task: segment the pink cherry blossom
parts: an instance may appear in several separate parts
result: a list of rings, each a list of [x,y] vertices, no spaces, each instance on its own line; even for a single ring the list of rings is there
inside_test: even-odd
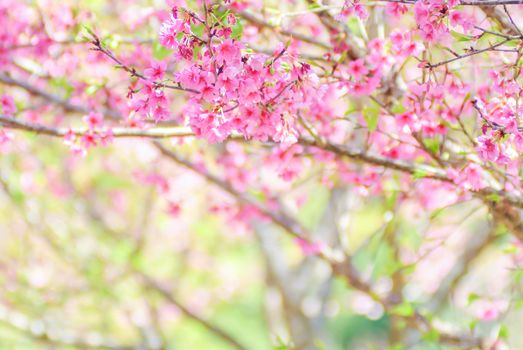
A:
[[[7,95],[2,95],[0,98],[0,103],[1,111],[6,115],[11,116],[15,114],[17,110],[14,100],[11,96]]]
[[[166,69],[167,65],[164,61],[160,61],[160,62],[153,61],[150,67],[144,70],[144,75],[148,78],[154,81],[162,80],[164,76]]]
[[[104,116],[100,113],[95,112],[91,112],[86,116],[84,118],[85,123],[87,123],[90,129],[94,129],[102,127],[103,125]]]

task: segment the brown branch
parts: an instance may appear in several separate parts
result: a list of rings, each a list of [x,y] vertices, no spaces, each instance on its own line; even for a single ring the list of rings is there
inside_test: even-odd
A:
[[[161,284],[150,277],[140,272],[140,276],[149,288],[157,292],[172,304],[176,306],[185,316],[195,321],[203,326],[212,333],[236,349],[241,350],[246,350],[247,348],[241,344],[231,335],[209,321],[194,313],[173,296],[171,292]]]
[[[301,138],[298,142],[303,145],[310,146],[329,151],[338,155],[344,157],[360,162],[383,167],[421,177],[438,180],[443,182],[454,183],[446,174],[444,170],[423,164],[412,163],[400,160],[385,157],[368,153],[368,152],[341,145],[330,143],[319,143],[311,139]],[[498,190],[492,187],[486,187],[476,192],[471,193],[484,200],[490,201],[492,197],[498,197],[503,199],[508,203],[515,207],[523,209],[523,197],[512,194],[502,190]]]
[[[23,336],[28,338],[43,345],[44,344],[53,348],[56,347],[65,347],[69,348],[72,347],[80,349],[99,350],[103,349],[106,350],[132,350],[140,347],[139,346],[123,345],[116,344],[111,341],[104,340],[98,343],[99,345],[89,343],[75,334],[75,338],[68,336],[67,339],[63,339],[56,337],[49,337],[44,328],[41,333],[34,332],[30,329],[16,324],[0,318],[0,327],[5,326],[19,333]],[[39,320],[31,320],[34,322],[41,321]]]
[[[510,13],[506,5],[503,5],[503,8],[510,22],[517,33],[522,37],[523,37],[523,34],[516,23],[515,22]]]
[[[311,243],[308,238],[310,236],[306,230],[286,212],[283,208],[279,211],[275,211],[269,208],[245,193],[241,193],[235,189],[227,182],[208,172],[198,168],[193,164],[167,149],[158,141],[152,142],[162,154],[176,163],[187,168],[203,177],[210,183],[215,185],[231,195],[241,204],[253,206],[270,219],[275,224],[281,228],[291,236]],[[316,255],[329,264],[332,269],[334,274],[343,277],[349,282],[351,286],[365,292],[376,299],[379,299],[373,291],[370,285],[362,280],[349,258],[341,262],[335,261],[323,251]]]
[[[264,27],[275,30],[281,34],[298,40],[304,42],[320,47],[324,49],[331,50],[331,46],[328,44],[311,37],[295,32],[288,30],[282,29],[277,26],[266,21],[249,12],[245,11],[240,11],[236,13],[241,17],[247,21],[252,23],[260,27]]]
[[[106,132],[106,130],[100,129],[91,130],[87,128],[56,128],[24,121],[0,114],[0,125],[7,129],[22,130],[44,135],[58,137],[64,137],[67,133],[71,132],[76,135],[81,136],[90,133],[100,134]],[[113,137],[136,137],[159,138],[186,137],[195,135],[189,127],[159,127],[148,129],[141,129],[118,127],[110,128]]]
[[[194,165],[165,148],[160,142],[154,140],[154,143],[161,153],[177,163],[202,176],[208,181],[229,193],[241,203],[254,206],[261,212],[269,217],[276,225],[281,227],[288,233],[293,236],[302,238],[309,237],[299,223],[296,222],[284,212],[274,212],[269,210],[257,201],[244,194],[238,192],[228,183],[209,173],[198,168]],[[362,280],[352,264],[348,256],[345,261],[340,263],[332,261],[329,257],[322,253],[317,256],[330,264],[334,275],[343,277],[349,282],[350,286],[368,294],[384,306],[385,310],[388,310],[395,305],[390,303],[387,299],[383,300],[374,293],[370,285]],[[449,334],[441,334],[441,340],[446,343],[452,344],[469,348],[477,347],[481,343],[481,339],[465,336],[461,336]],[[421,314],[417,313],[414,315],[405,317],[409,322],[413,322],[420,331],[427,331],[434,328]],[[361,156],[361,159],[376,161],[382,163],[378,157],[372,156]],[[394,166],[403,170],[407,170],[406,164],[395,164]],[[438,176],[440,180],[444,179]]]
[[[431,69],[457,61],[466,58],[479,54],[490,51],[494,51],[499,47],[512,40],[514,39],[506,39],[497,43],[482,49],[477,50],[475,49],[465,54],[459,55],[450,59],[440,62],[434,64],[428,63],[426,64],[424,68],[428,68]]]
[[[310,237],[301,226],[284,212],[275,212],[267,208],[257,201],[244,194],[238,192],[228,183],[209,173],[198,168],[194,165],[166,148],[158,141],[152,142],[162,154],[168,158],[205,178],[209,182],[226,191],[234,197],[241,203],[251,205],[267,216],[278,226],[279,226],[292,236],[307,240],[306,237]],[[394,303],[390,303],[387,299],[383,300],[372,289],[371,285],[365,281],[361,279],[358,272],[353,265],[350,257],[345,257],[344,262],[338,262],[331,260],[328,256],[320,252],[317,256],[326,262],[331,266],[333,274],[337,276],[342,277],[348,282],[351,287],[366,293],[382,305],[386,311],[390,311],[390,307],[394,307]],[[480,339],[449,334],[442,333],[438,331],[443,342],[456,345],[465,346],[470,349],[476,347],[481,343]],[[420,331],[428,331],[435,328],[421,315],[417,312],[415,315],[403,316],[407,321],[413,322]]]
[[[467,0],[461,0],[458,5],[469,6],[487,6],[508,5],[518,5],[523,4],[523,0]],[[415,4],[418,0],[377,0],[380,1],[387,2],[391,2],[407,4]]]
[[[173,85],[154,81],[150,81],[146,76],[139,72],[133,67],[128,66],[111,51],[104,47],[100,39],[94,33],[90,33],[92,37],[91,43],[94,47],[93,50],[103,53],[105,55],[118,65],[118,67],[129,73],[133,77],[135,77],[142,80],[149,81],[156,87],[161,88],[165,88],[182,91],[188,92],[196,94],[200,94],[200,91],[194,89],[182,87],[181,84]]]
[[[501,200],[499,201],[491,201],[487,203],[488,206],[496,222],[504,224],[511,233],[519,240],[523,243],[523,223],[520,211],[511,206],[507,201]]]
[[[343,33],[342,40],[345,40],[348,45],[348,49],[346,51],[347,57],[353,60],[357,59],[362,56],[361,49],[355,40],[353,35],[347,25],[335,19],[335,18],[330,12],[326,10],[315,12],[315,14],[323,25],[327,28],[328,32],[333,34],[336,33]],[[316,0],[307,0],[307,4],[311,7],[312,6],[320,6]]]
[[[331,152],[339,156],[348,158],[356,161],[391,169],[414,175],[446,182],[453,183],[443,170],[423,164],[418,164],[371,154],[367,152],[341,145],[313,140],[306,138],[300,138],[299,143],[305,146],[311,146]],[[8,116],[0,115],[0,124],[6,128],[28,131],[48,136],[63,137],[70,131],[78,136],[84,135],[89,132],[100,133],[106,130],[90,130],[86,128],[55,128],[23,121]],[[176,127],[144,129],[123,128],[117,127],[111,129],[114,137],[145,137],[154,139],[180,137],[191,137],[196,135],[187,127]],[[497,190],[491,187],[487,187],[474,193],[484,199],[494,195],[502,198],[512,205],[523,209],[523,198],[501,190]],[[262,212],[271,218],[271,214],[283,228],[288,229],[298,237],[304,238],[303,229],[297,226],[295,222],[290,222],[285,218],[272,213],[267,207]],[[217,184],[221,187],[227,187],[227,191],[231,193],[237,193],[232,187],[215,177],[211,182]],[[160,145],[170,158],[177,157]],[[180,159],[182,165],[191,168],[192,164]],[[239,194],[243,201],[252,204],[244,195]],[[234,136],[231,138],[241,138],[241,136]]]
[[[72,112],[83,114],[87,114],[92,110],[87,107],[71,103],[70,101],[59,96],[50,93],[46,91],[19,79],[14,78],[10,76],[4,74],[0,74],[0,82],[7,85],[19,87],[29,92],[30,94],[41,97],[49,101],[62,107],[67,111]],[[101,111],[103,115],[109,119],[116,120],[123,120],[122,115],[112,110],[105,109]]]
[[[415,164],[408,162],[372,154],[362,150],[352,148],[342,145],[331,143],[319,143],[308,138],[300,138],[299,143],[303,145],[310,146],[331,152],[339,156],[348,158],[356,161],[378,166],[382,166],[386,168],[403,172],[413,175],[418,174],[426,178],[434,179],[445,182],[452,182],[441,169],[436,168],[422,164]]]
[[[508,34],[516,36],[520,36],[521,34],[518,28],[515,24],[511,19],[501,8],[489,6],[480,6],[480,9],[484,12],[487,17],[500,25]]]
[[[443,303],[453,292],[463,279],[470,271],[473,264],[481,255],[486,250],[487,250],[496,239],[496,226],[487,228],[486,232],[478,232],[473,234],[467,241],[462,253],[458,258],[452,269],[442,281],[440,281],[438,289],[433,294],[430,299],[429,308],[435,310],[439,310]]]
[[[155,146],[163,155],[186,168],[198,174],[203,177],[209,182],[224,190],[238,200],[241,204],[245,204],[254,206],[262,213],[271,219],[276,224],[282,228],[295,238],[305,239],[306,240],[308,236],[304,228],[297,222],[290,218],[288,214],[276,212],[263,205],[245,193],[241,193],[232,187],[229,183],[206,171],[200,169],[190,162],[182,158],[175,153],[169,150],[158,141],[153,141]]]
[[[294,54],[290,54],[290,56],[294,56],[299,59],[304,60],[316,61],[327,62],[328,60],[322,56],[299,52],[300,53]],[[273,56],[276,52],[276,50],[270,48],[260,47],[250,43],[249,44],[248,42],[247,47],[256,52],[265,54],[271,56]]]
[[[43,89],[39,88],[36,86],[28,83],[18,78],[14,78],[8,75],[2,74],[0,72],[0,83],[10,86],[18,87],[25,90],[32,95],[40,97],[48,101],[61,107],[66,111],[81,114],[87,114],[94,110],[93,109],[83,105],[73,104],[67,99],[65,99],[57,95],[52,94]],[[106,119],[117,121],[124,121],[124,116],[118,112],[111,109],[102,108],[100,111]],[[173,122],[169,120],[154,122],[147,120],[145,122],[149,124],[168,125],[173,125]]]

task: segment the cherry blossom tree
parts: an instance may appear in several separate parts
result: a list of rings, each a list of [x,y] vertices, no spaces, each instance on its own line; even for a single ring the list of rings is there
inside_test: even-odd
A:
[[[523,348],[519,326],[523,319],[523,186],[522,180],[523,115],[523,13],[520,0],[434,0],[324,1],[196,0],[34,1],[0,0],[0,269],[0,349],[465,349],[498,350]]]

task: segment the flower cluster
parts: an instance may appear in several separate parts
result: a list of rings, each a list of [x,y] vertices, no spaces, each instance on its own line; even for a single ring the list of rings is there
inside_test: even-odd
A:
[[[515,80],[511,79],[509,74],[491,71],[490,76],[493,83],[491,88],[496,95],[495,97],[490,96],[489,100],[484,100],[485,91],[473,102],[479,117],[481,128],[481,135],[476,139],[477,144],[476,149],[478,154],[482,160],[495,163],[499,166],[503,166],[506,170],[509,181],[507,181],[506,186],[520,188],[518,178],[520,163],[519,155],[523,150],[523,129],[520,125],[520,117],[523,112],[523,108],[518,102],[523,90],[520,84]]]
[[[239,41],[233,37],[233,30],[236,23],[235,15],[230,14],[221,22],[211,23],[205,22],[198,14],[182,9],[174,8],[171,17],[163,24],[160,34],[160,42],[175,53],[173,57],[184,66],[171,78],[180,88],[188,91],[189,101],[183,111],[188,123],[196,134],[212,142],[220,142],[236,132],[247,138],[265,141],[271,139],[277,142],[292,143],[297,142],[297,119],[300,113],[321,100],[323,92],[317,76],[309,65],[298,61],[292,56],[287,54],[287,48],[281,44],[272,56],[251,52]],[[165,74],[165,63],[154,63],[146,72],[147,81],[142,84],[138,96],[133,96],[132,107],[137,111],[156,120],[164,120],[169,116],[164,85],[157,83]],[[195,27],[202,32],[197,36]]]
[[[72,152],[77,155],[84,156],[87,154],[87,150],[100,144],[105,146],[112,142],[113,136],[111,128],[103,128],[103,115],[96,112],[91,112],[87,115],[83,117],[84,121],[88,126],[88,129],[80,135],[76,133],[70,128],[64,136],[64,143],[69,146]]]
[[[359,0],[354,1],[346,0],[344,3],[343,7],[339,15],[340,19],[346,18],[347,16],[354,15],[363,20],[367,19],[369,15],[367,10],[364,5],[359,2]]]
[[[459,4],[459,1],[453,0],[424,0],[420,1],[416,1],[414,8],[414,15],[421,37],[426,41],[434,43],[443,41],[447,39],[449,35],[449,31],[447,19],[449,19],[452,26],[460,26],[467,31],[473,29],[473,22],[470,17],[466,15],[461,11],[453,9],[455,6]]]

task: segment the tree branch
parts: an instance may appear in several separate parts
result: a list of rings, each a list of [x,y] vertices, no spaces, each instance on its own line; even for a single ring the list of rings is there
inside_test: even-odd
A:
[[[19,87],[29,92],[30,94],[41,97],[49,101],[62,107],[67,111],[72,112],[83,114],[88,114],[91,110],[84,106],[74,104],[67,100],[61,97],[50,93],[26,82],[12,77],[4,74],[0,74],[0,82],[7,85]],[[102,114],[109,119],[114,120],[123,120],[122,115],[112,110],[105,109],[102,110]]]
[[[458,5],[469,6],[487,6],[508,5],[518,5],[523,4],[523,0],[461,0]],[[378,0],[385,2],[391,2],[407,4],[415,4],[418,0]]]
[[[105,133],[107,130],[97,129],[91,130],[87,128],[56,128],[24,121],[0,114],[0,124],[5,128],[9,129],[29,131],[49,136],[59,137],[63,137],[70,132],[78,136],[84,135],[88,133]],[[159,127],[148,129],[141,129],[118,127],[110,128],[113,137],[137,137],[160,138],[168,138],[194,136],[194,134],[189,127]]]
[[[324,49],[331,50],[331,46],[328,44],[311,37],[292,31],[279,28],[278,26],[264,20],[249,12],[245,11],[240,11],[236,13],[244,19],[260,27],[264,27],[275,30],[281,34],[298,40],[310,44],[320,47]]]
[[[363,150],[354,149],[346,146],[330,143],[319,143],[313,140],[302,138],[299,141],[300,144],[319,148],[320,149],[332,152],[340,156],[348,158],[360,162],[378,166],[382,166],[386,168],[395,170],[424,178],[433,179],[454,184],[453,180],[449,178],[443,170],[423,164],[412,163],[404,161],[371,154]],[[515,207],[523,209],[523,197],[512,194],[505,191],[496,189],[492,187],[486,187],[476,192],[470,192],[474,195],[486,201],[491,201],[493,197],[498,197],[503,199],[508,203]]]
[[[423,164],[417,164],[367,153],[368,152],[341,145],[324,142],[320,142],[306,138],[299,138],[299,144],[314,147],[334,153],[339,156],[344,157],[372,165],[381,166],[413,175],[445,182],[454,183],[443,170]],[[18,120],[14,118],[0,114],[0,124],[6,128],[28,131],[49,136],[63,137],[70,131],[78,136],[84,135],[89,132],[106,132],[102,130],[90,130],[86,128],[55,128]],[[146,129],[120,128],[111,128],[113,137],[145,137],[154,139],[180,137],[190,137],[195,135],[188,127],[175,127]],[[495,189],[490,186],[473,193],[484,199],[493,196],[499,196],[515,207],[523,209],[523,198],[504,191]],[[303,231],[295,222],[288,221],[286,217],[276,215],[266,208],[262,209],[264,214],[270,217],[274,215],[273,219],[282,227],[289,230],[297,237],[304,238]],[[171,153],[160,144],[156,144],[169,158],[176,159],[183,165],[189,168],[194,166]],[[223,188],[227,188],[227,192],[236,193],[234,189],[219,179],[209,175],[213,182]],[[247,199],[244,194],[238,194],[244,203],[252,204],[252,200]]]
[[[200,91],[194,89],[182,87],[181,84],[173,85],[149,80],[146,76],[139,72],[133,67],[128,66],[111,51],[103,46],[101,40],[93,33],[91,33],[92,38],[91,43],[94,47],[93,50],[103,53],[105,55],[118,65],[118,68],[120,68],[127,72],[132,76],[142,80],[149,81],[157,88],[166,88],[176,90],[183,91],[195,94],[200,94]]]
[[[147,286],[161,295],[167,300],[174,305],[187,317],[195,321],[203,326],[212,333],[220,338],[224,341],[232,346],[238,350],[246,350],[247,348],[241,344],[232,336],[228,333],[217,326],[211,323],[207,320],[201,317],[194,313],[174,297],[171,292],[159,283],[150,277],[140,272],[140,276]]]

